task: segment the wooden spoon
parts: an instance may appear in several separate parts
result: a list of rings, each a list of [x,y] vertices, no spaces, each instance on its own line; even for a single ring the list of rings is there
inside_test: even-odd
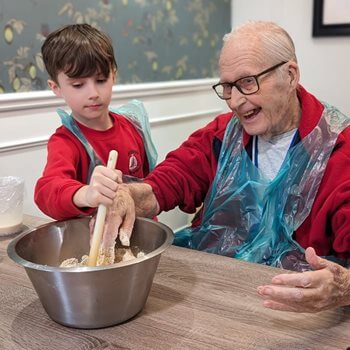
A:
[[[89,255],[88,262],[88,266],[96,266],[97,258],[102,237],[106,214],[107,212],[107,207],[101,203],[98,207],[95,224],[92,239]],[[114,169],[116,165],[118,154],[116,150],[110,150],[108,161],[107,165],[107,169],[108,168]]]

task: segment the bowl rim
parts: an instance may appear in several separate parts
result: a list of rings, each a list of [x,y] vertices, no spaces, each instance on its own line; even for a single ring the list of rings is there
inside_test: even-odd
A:
[[[115,263],[110,265],[96,266],[92,267],[86,266],[66,268],[66,267],[43,265],[34,263],[20,257],[16,252],[16,246],[22,238],[37,230],[51,225],[56,222],[57,223],[63,222],[68,220],[53,221],[34,228],[31,228],[22,233],[12,240],[10,242],[7,248],[7,254],[14,262],[26,268],[43,271],[52,272],[68,273],[87,272],[93,272],[101,270],[110,270],[110,269],[126,267],[147,260],[151,259],[156,256],[159,255],[173,243],[174,237],[173,231],[166,225],[160,222],[155,221],[151,219],[140,217],[136,217],[135,221],[143,221],[150,222],[159,226],[166,232],[166,238],[162,245],[153,251],[142,256],[128,261]],[[85,219],[87,217],[79,217],[77,218],[70,219],[68,221]]]

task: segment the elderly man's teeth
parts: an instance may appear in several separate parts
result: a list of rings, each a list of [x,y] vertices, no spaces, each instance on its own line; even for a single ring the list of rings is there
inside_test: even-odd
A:
[[[253,110],[251,111],[250,111],[244,114],[243,116],[244,118],[248,118],[254,115],[256,111],[257,110]]]

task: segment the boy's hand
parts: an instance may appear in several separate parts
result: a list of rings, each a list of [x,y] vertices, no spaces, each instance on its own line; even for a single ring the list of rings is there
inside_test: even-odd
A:
[[[117,192],[119,182],[122,183],[122,175],[121,171],[114,169],[110,169],[104,166],[100,166],[96,166],[91,177],[90,184],[82,187],[77,191],[73,197],[74,204],[78,207],[90,207],[94,208],[101,204],[108,206],[112,205]]]

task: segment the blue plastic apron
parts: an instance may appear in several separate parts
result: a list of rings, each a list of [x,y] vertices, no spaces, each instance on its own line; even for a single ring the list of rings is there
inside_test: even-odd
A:
[[[136,127],[142,137],[144,144],[150,171],[155,167],[158,155],[155,147],[152,141],[148,116],[142,102],[137,100],[133,100],[128,103],[117,108],[109,109],[114,113],[124,116]],[[58,108],[57,111],[61,119],[63,125],[68,129],[78,138],[85,148],[90,158],[87,183],[89,183],[93,171],[95,166],[103,164],[96,154],[92,147],[81,131],[78,125],[72,116],[63,110]]]
[[[310,268],[304,260],[304,250],[292,237],[293,233],[302,223],[309,214],[331,153],[340,132],[350,124],[350,120],[333,107],[325,104],[325,108],[318,124],[312,132],[289,150],[276,177],[272,181],[267,180],[253,163],[244,147],[242,127],[236,118],[232,118],[227,127],[219,157],[217,173],[204,202],[204,212],[201,226],[196,228],[188,228],[177,233],[175,237],[175,244],[212,253],[233,257],[247,261],[302,271]]]

